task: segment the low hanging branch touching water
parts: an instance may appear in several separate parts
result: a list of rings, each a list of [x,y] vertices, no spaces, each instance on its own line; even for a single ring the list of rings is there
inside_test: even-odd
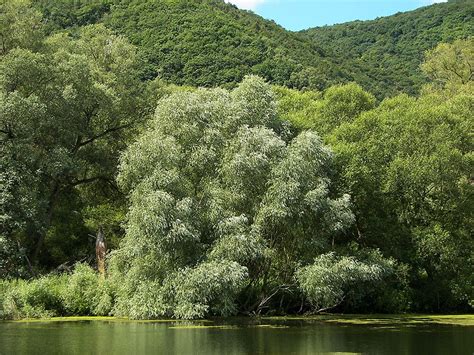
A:
[[[262,311],[266,308],[269,308],[266,304],[275,296],[282,291],[286,291],[290,293],[291,293],[292,288],[293,288],[297,285],[282,285],[275,287],[270,294],[270,295],[263,297],[263,298],[258,305],[255,311],[254,310],[254,314],[259,315],[260,315]]]

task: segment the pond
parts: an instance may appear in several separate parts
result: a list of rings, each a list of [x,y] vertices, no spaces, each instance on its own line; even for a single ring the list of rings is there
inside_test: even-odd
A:
[[[0,354],[146,354],[314,354],[327,353],[350,354],[361,353],[370,354],[474,354],[474,326],[451,325],[416,322],[380,322],[369,324],[334,323],[316,320],[307,320],[267,319],[261,320],[243,319],[235,319],[226,321],[188,322],[133,322],[113,320],[103,320],[12,322],[0,322]]]

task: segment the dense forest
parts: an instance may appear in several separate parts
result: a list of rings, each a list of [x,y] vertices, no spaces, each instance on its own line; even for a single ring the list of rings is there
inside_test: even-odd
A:
[[[259,75],[272,83],[298,89],[324,90],[332,85],[355,81],[380,99],[403,92],[416,95],[428,79],[419,68],[426,50],[434,48],[437,44],[471,36],[474,31],[474,2],[467,0],[455,0],[372,21],[358,22],[312,29],[298,33],[287,31],[272,21],[268,21],[250,12],[240,10],[220,0],[167,1],[115,0],[72,1],[68,0],[35,0],[37,7],[44,15],[48,31],[76,28],[83,25],[101,22],[119,34],[125,35],[132,44],[136,45],[142,59],[141,77],[147,79],[159,77],[174,84],[211,87],[218,86],[233,87],[249,74]]]
[[[418,69],[423,61],[425,51],[434,48],[439,42],[451,42],[457,39],[472,35],[474,31],[474,2],[467,0],[452,1],[422,8],[416,10],[370,21],[357,21],[339,25],[316,28],[302,32],[309,36],[329,57],[336,58],[336,62],[352,74],[351,79],[357,82],[365,89],[373,93],[379,98],[382,93],[386,96],[402,92],[413,94],[417,94],[428,78]]]
[[[454,0],[381,19],[312,29],[296,33],[219,0],[139,0],[105,1],[0,0],[0,318],[45,317],[55,315],[111,315],[142,319],[169,317],[189,319],[219,316],[330,312],[471,312],[474,305],[473,171],[474,55],[473,2]],[[108,247],[104,270],[96,265],[96,235],[105,236]]]

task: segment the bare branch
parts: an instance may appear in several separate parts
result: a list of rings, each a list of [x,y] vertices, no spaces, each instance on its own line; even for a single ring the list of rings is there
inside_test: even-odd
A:
[[[84,141],[80,141],[76,143],[76,147],[75,151],[76,151],[82,147],[94,142],[95,141],[106,136],[111,133],[122,130],[123,129],[128,128],[132,126],[132,123],[127,123],[129,124],[126,124],[115,127],[110,128],[100,133],[95,136],[91,137]]]
[[[88,178],[81,179],[71,182],[69,185],[73,187],[84,184],[86,184],[94,182],[101,180],[108,182],[110,182],[110,180],[107,176],[101,175],[100,176],[96,176]]]

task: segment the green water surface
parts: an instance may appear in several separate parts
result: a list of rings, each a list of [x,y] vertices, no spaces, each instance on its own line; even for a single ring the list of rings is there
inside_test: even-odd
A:
[[[107,320],[89,320],[44,322],[40,321],[28,322],[0,322],[0,354],[199,354],[325,354],[329,353],[344,354],[438,354],[442,355],[467,354],[472,355],[474,351],[474,326],[425,323],[391,322],[368,324],[334,323],[317,320],[281,319],[213,321],[209,322],[132,322]]]

